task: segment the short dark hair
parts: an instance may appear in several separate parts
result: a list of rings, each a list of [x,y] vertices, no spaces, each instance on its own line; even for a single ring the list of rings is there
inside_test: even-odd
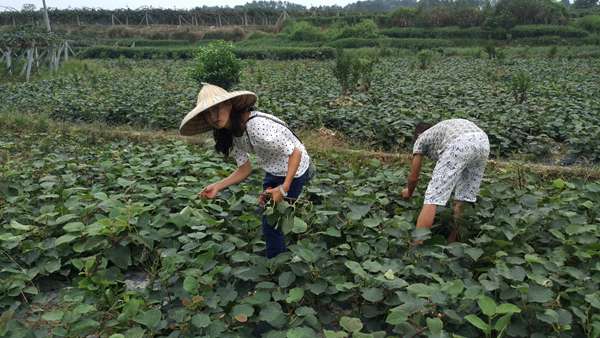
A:
[[[415,126],[415,128],[413,136],[413,143],[415,143],[418,137],[424,132],[433,126],[431,123],[421,122]]]

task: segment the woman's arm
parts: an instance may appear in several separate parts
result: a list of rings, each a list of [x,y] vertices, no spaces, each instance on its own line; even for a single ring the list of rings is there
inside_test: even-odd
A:
[[[286,193],[289,191],[295,175],[300,165],[302,154],[301,150],[295,147],[292,153],[288,159],[288,167],[286,177],[282,185],[281,186]],[[282,201],[284,197],[278,187],[273,187],[265,191],[270,194],[271,194],[273,201],[277,203]]]
[[[411,165],[411,170],[409,175],[407,179],[407,186],[402,192],[402,197],[406,199],[411,197],[416,187],[418,182],[422,164],[422,160],[423,156],[422,154],[414,154]]]
[[[284,190],[288,192],[290,188],[295,175],[300,165],[302,153],[299,148],[294,148],[294,149],[288,160],[288,168],[287,172],[286,177],[282,185]]]
[[[232,185],[238,184],[247,178],[251,174],[252,170],[251,164],[248,159],[244,164],[239,167],[231,174],[227,177],[220,181],[209,185],[202,190],[199,194],[201,197],[210,199],[215,198],[220,191]]]
[[[219,184],[220,190],[222,190],[232,185],[238,184],[247,178],[251,174],[252,170],[251,164],[249,160],[239,167],[231,174],[227,177],[216,183]]]

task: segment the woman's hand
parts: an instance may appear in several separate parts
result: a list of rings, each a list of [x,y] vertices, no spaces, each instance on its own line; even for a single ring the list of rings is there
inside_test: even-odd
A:
[[[202,198],[207,199],[214,199],[218,194],[220,190],[220,189],[217,183],[213,183],[204,188],[198,195]]]
[[[266,192],[266,191],[259,193],[258,203],[261,208],[264,208],[266,204],[267,204],[270,197]],[[270,188],[271,187],[267,188],[270,189]]]
[[[412,195],[409,190],[408,188],[404,188],[401,193],[401,195],[404,200],[408,200],[410,199]]]
[[[283,201],[284,197],[279,188],[279,185],[278,187],[266,189],[265,192],[265,193],[270,195],[272,200],[276,203]]]

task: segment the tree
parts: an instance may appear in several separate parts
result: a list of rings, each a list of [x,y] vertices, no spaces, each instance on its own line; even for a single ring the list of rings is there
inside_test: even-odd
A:
[[[597,5],[598,4],[598,0],[575,0],[574,5],[574,7],[579,9],[586,8],[591,8]]]
[[[568,16],[566,9],[561,3],[554,2],[553,0],[500,0],[497,4],[495,10],[495,17],[508,15],[512,17],[516,24],[561,24],[566,23]]]
[[[232,44],[224,41],[215,41],[199,49],[194,60],[194,65],[191,71],[191,77],[196,80],[199,84],[205,82],[219,86],[227,90],[239,82],[240,75],[242,67],[241,61],[235,56]]]

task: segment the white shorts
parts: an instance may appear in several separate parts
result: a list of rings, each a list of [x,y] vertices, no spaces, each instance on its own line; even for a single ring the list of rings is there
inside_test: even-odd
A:
[[[434,169],[431,180],[426,191],[425,196],[424,204],[446,205],[454,189],[454,195],[454,199],[458,201],[475,202],[478,194],[489,154],[490,149],[488,137],[485,133],[468,133],[457,138],[446,148],[439,158]]]

